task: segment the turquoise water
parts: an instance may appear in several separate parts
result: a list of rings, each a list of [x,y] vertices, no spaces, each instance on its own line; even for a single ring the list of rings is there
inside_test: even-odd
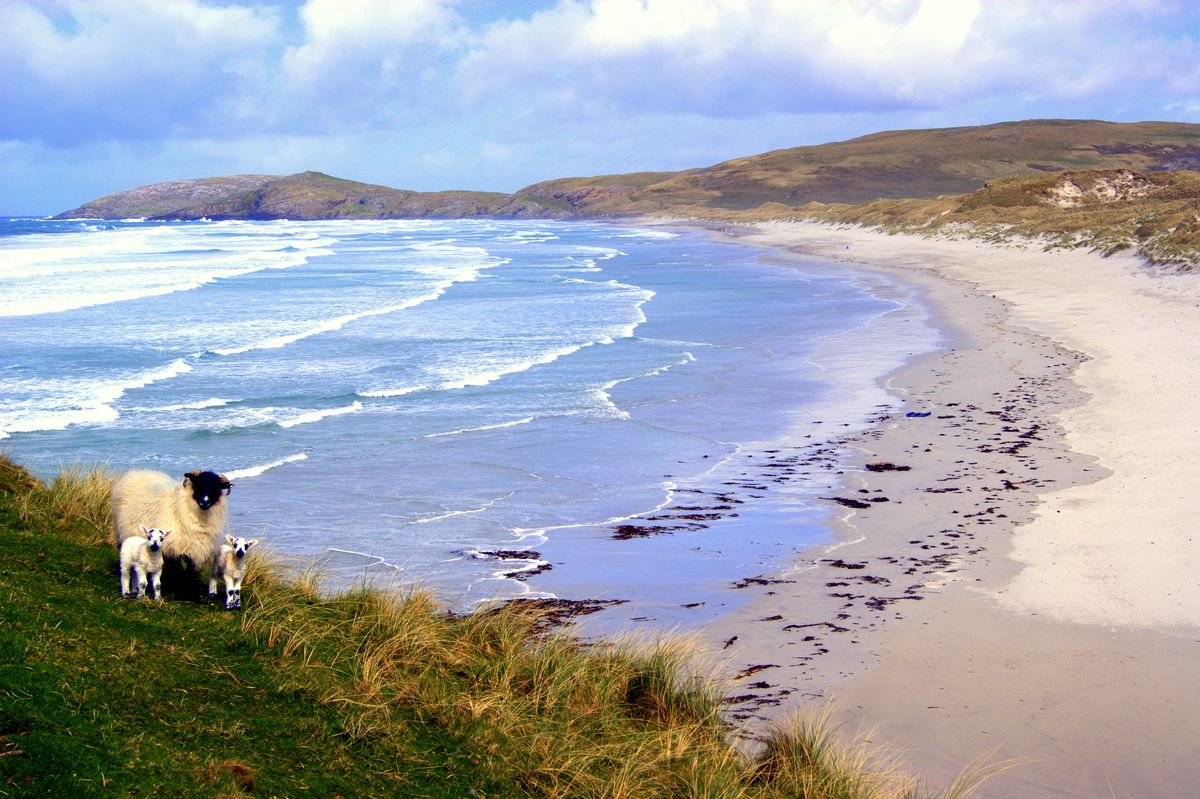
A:
[[[113,468],[214,469],[232,477],[231,527],[287,555],[323,558],[334,582],[395,575],[431,586],[456,606],[521,594],[626,598],[674,623],[714,611],[676,611],[681,594],[713,592],[828,537],[830,468],[752,489],[747,464],[864,424],[891,400],[875,383],[910,354],[934,348],[937,338],[908,287],[828,263],[776,264],[757,250],[690,231],[540,221],[220,222],[180,223],[0,220],[0,435],[12,456],[46,476],[65,463],[108,462]],[[689,497],[739,491],[738,507],[666,534],[614,540],[614,528],[672,510]],[[497,559],[494,550],[535,552],[524,558]]]

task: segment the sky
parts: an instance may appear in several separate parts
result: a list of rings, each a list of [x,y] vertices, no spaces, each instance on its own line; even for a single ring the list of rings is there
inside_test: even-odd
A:
[[[967,125],[1030,118],[1200,121],[1200,2],[1076,0],[308,0],[0,0],[0,214],[50,214],[105,194],[153,182],[236,173],[287,174],[311,169],[351,179],[422,191],[457,188],[508,191],[552,177],[689,168],[774,149],[839,140],[882,130]]]

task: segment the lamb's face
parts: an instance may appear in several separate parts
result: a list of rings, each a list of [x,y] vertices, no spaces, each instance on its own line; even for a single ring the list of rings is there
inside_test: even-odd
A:
[[[228,493],[232,487],[232,483],[225,477],[210,471],[195,471],[187,473],[184,477],[184,486],[190,486],[194,500],[201,510],[207,510],[221,501],[222,495]]]
[[[142,527],[143,533],[147,540],[149,551],[156,552],[161,548],[166,537],[172,532],[171,530],[149,529]]]
[[[227,544],[233,548],[234,556],[240,559],[244,558],[249,549],[258,543],[258,539],[247,539],[243,537],[234,537],[227,534],[226,539]]]

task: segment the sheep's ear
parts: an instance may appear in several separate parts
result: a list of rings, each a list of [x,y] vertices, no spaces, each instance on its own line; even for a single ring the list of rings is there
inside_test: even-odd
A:
[[[220,481],[221,488],[225,490],[227,494],[232,490],[233,484],[225,475],[219,473],[218,477]]]
[[[197,470],[183,474],[183,484],[185,487],[188,486],[191,481],[201,473]]]
[[[150,531],[148,527],[143,524],[144,525],[139,525],[139,528],[143,535],[148,535]]]
[[[227,534],[225,537],[227,543],[232,546],[235,544],[235,538],[231,535]]]

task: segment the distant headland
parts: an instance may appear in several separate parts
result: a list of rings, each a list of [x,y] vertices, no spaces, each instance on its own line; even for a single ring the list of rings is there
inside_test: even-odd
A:
[[[1086,246],[1108,252],[1135,247],[1151,261],[1195,263],[1200,231],[1188,209],[1200,192],[1200,124],[1158,122],[1119,123],[1085,120],[1031,120],[970,127],[882,132],[840,142],[778,150],[695,169],[556,179],[533,184],[510,194],[469,191],[416,192],[340,179],[316,171],[280,176],[246,174],[159,183],[103,196],[61,214],[56,218],[196,220],[471,218],[602,218],[647,216],[751,222],[771,219],[802,218],[870,224],[900,230],[939,230],[950,224],[999,227],[1006,233],[1056,237],[1065,246]]]

